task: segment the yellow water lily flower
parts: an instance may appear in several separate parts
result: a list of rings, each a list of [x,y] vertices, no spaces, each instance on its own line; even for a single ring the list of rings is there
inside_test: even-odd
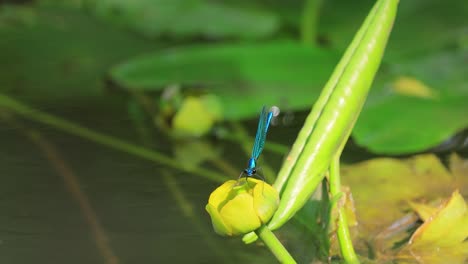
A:
[[[279,203],[279,193],[271,186],[263,181],[248,177],[243,178],[238,181],[232,180],[227,181],[211,193],[206,209],[210,215],[215,232],[221,235],[228,236],[232,236],[244,234],[255,230],[263,224],[267,223],[273,215],[277,208]]]

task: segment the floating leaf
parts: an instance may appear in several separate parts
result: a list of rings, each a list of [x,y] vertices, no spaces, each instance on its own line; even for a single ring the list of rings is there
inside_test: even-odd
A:
[[[298,43],[281,41],[259,44],[225,44],[185,47],[146,55],[127,62],[113,69],[111,75],[115,81],[126,87],[143,90],[158,90],[164,87],[175,83],[190,86],[200,86],[219,97],[224,110],[224,118],[229,119],[237,119],[247,117],[258,111],[258,105],[284,105],[292,109],[300,109],[310,105],[311,100],[317,96],[328,77],[338,59],[338,55],[334,52],[314,47],[305,46]]]
[[[447,202],[443,204],[421,225],[412,236],[409,242],[399,255],[403,258],[409,254],[424,263],[464,263],[468,256],[468,242],[464,241],[468,238],[468,211],[467,206],[463,198],[456,190]]]
[[[454,153],[450,155],[449,162],[449,167],[455,178],[456,184],[457,184],[457,188],[461,191],[462,194],[468,196],[468,188],[462,188],[468,186],[468,159],[464,159],[455,153]]]
[[[265,37],[275,32],[279,27],[279,22],[277,18],[274,14],[263,11],[247,10],[227,5],[221,2],[212,1],[190,0],[102,0],[96,1],[89,5],[91,10],[99,17],[111,22],[122,25],[151,37],[158,37],[164,35],[179,37],[202,36],[212,38],[232,37],[253,38]]]
[[[145,40],[136,38],[128,33],[118,31],[114,28],[108,27],[91,19],[86,15],[75,10],[58,8],[39,8],[27,6],[17,6],[1,5],[0,11],[0,48],[2,55],[0,62],[0,89],[19,98],[57,104],[67,99],[73,98],[73,103],[84,97],[88,99],[103,94],[103,77],[110,66],[127,57],[150,48],[154,50],[155,44]]]
[[[468,2],[456,0],[445,2],[434,0],[418,0],[414,1],[401,1],[398,15],[384,59],[386,68],[380,73],[370,93],[369,100],[358,121],[353,135],[358,143],[376,153],[391,154],[413,153],[429,149],[438,145],[468,126],[468,121],[464,113],[468,112],[468,103],[463,108],[459,102],[468,101],[468,74],[466,64],[468,53],[462,48],[466,46],[466,22],[464,16],[468,11]],[[361,1],[354,3],[338,0],[324,4],[319,27],[321,38],[335,48],[344,49],[359,24],[359,18],[374,1]],[[430,88],[434,95],[442,95],[439,102],[428,102],[416,100],[394,99],[395,94],[388,90],[402,76],[409,76]],[[446,52],[447,47],[457,48],[461,51]],[[451,105],[452,98],[459,98],[459,101]],[[429,117],[433,122],[425,122]]]
[[[357,219],[362,228],[363,234],[368,232],[374,234],[380,231],[402,217],[409,208],[407,201],[409,201],[423,197],[427,199],[438,198],[439,195],[449,194],[456,185],[455,179],[439,160],[436,156],[429,154],[415,156],[405,160],[390,158],[379,158],[370,160],[347,166],[342,166],[342,171],[343,183],[351,187],[356,205]],[[464,186],[457,186],[461,188]]]
[[[468,57],[468,51],[456,51],[447,53],[440,53],[424,58],[395,66],[396,76],[381,77],[377,83],[377,88],[371,96],[368,104],[366,104],[353,132],[354,138],[358,144],[367,148],[376,153],[394,154],[411,153],[429,149],[442,143],[456,133],[468,127],[468,119],[466,115],[468,109],[468,68],[464,66]],[[409,75],[430,88],[430,94],[437,95],[437,98],[424,98],[404,95],[390,91],[386,87],[393,87],[402,75]]]
[[[468,1],[452,0],[445,1],[433,0],[413,0],[411,1],[400,1],[398,19],[396,19],[392,36],[389,42],[386,54],[384,59],[392,61],[396,61],[410,57],[429,54],[432,52],[451,46],[457,45],[461,38],[466,37],[466,15],[468,11]],[[350,2],[345,0],[328,1],[323,6],[320,16],[320,22],[319,31],[321,36],[334,47],[339,49],[344,50],[355,31],[359,27],[360,19],[375,1],[371,0]]]
[[[412,202],[410,201],[409,203],[412,209],[419,215],[420,219],[421,219],[424,221],[428,220],[437,210],[437,208],[435,208],[432,206],[424,203]]]

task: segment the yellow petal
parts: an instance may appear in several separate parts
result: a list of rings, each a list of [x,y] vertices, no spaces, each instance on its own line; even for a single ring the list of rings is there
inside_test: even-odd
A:
[[[212,205],[214,207],[218,209],[219,205],[225,202],[233,189],[234,186],[237,182],[234,180],[231,180],[227,181],[212,192],[209,198],[208,203]]]
[[[262,222],[263,223],[267,223],[271,218],[278,207],[279,201],[279,195],[277,191],[270,185],[262,181],[258,182],[253,191],[254,208]]]
[[[215,207],[209,204],[207,204],[205,208],[206,210],[209,214],[211,218],[212,224],[214,229],[217,234],[225,236],[231,236],[232,234],[232,229],[227,225],[226,224],[221,216]]]
[[[253,203],[253,199],[251,195],[247,193],[240,193],[231,200],[226,203],[220,211],[220,214],[224,221],[226,223],[231,227],[233,236],[234,235],[244,234],[255,230],[260,227],[261,223],[254,209]]]

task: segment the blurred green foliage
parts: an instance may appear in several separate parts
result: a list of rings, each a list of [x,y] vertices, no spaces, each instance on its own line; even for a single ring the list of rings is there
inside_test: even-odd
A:
[[[238,119],[256,115],[260,105],[273,104],[293,110],[309,109],[331,73],[336,62],[374,1],[369,0],[353,2],[343,0],[323,1],[308,15],[317,16],[315,43],[309,45],[301,44],[300,27],[306,1],[259,0],[255,1],[149,0],[79,0],[71,1],[44,0],[22,5],[3,4],[0,9],[0,48],[2,55],[0,62],[0,89],[10,95],[33,102],[51,105],[64,105],[71,101],[80,102],[103,96],[106,81],[111,80],[120,87],[132,92],[159,91],[169,85],[175,84],[210,92],[219,96],[223,106],[225,119]],[[451,136],[467,127],[468,97],[468,69],[465,65],[468,58],[467,23],[468,3],[462,0],[416,0],[401,2],[399,12],[383,63],[363,112],[352,135],[359,144],[375,152],[394,154],[417,152],[436,146]],[[422,98],[396,92],[393,84],[403,76],[416,79],[431,89],[437,96],[433,98]]]
[[[149,37],[156,37],[167,36],[175,38],[186,38],[192,36],[199,36],[211,39],[217,39],[233,37],[246,38],[259,38],[271,35],[278,30],[279,24],[279,19],[273,12],[243,9],[227,5],[217,1],[183,0],[151,0],[129,1],[102,0],[100,1],[88,1],[88,6],[92,13],[101,18],[112,23],[118,24]]]
[[[218,44],[186,47],[145,55],[118,66],[111,71],[111,76],[115,81],[123,86],[146,91],[157,90],[175,83],[180,83],[189,87],[198,87],[213,93],[219,96],[223,106],[225,119],[236,119],[248,117],[253,111],[258,112],[259,105],[266,104],[283,104],[294,109],[299,109],[310,106],[312,100],[317,97],[339,57],[338,53],[328,50],[308,47],[296,42],[286,41],[276,41],[257,44]]]

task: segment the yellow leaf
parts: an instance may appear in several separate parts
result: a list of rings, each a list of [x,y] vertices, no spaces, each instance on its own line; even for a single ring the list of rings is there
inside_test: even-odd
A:
[[[456,185],[461,191],[462,195],[468,195],[468,159],[463,159],[455,153],[454,153],[450,155],[449,161],[449,165],[450,171],[451,171],[455,178]]]
[[[357,219],[362,227],[364,234],[368,232],[374,234],[379,232],[390,225],[395,221],[405,215],[405,210],[409,209],[408,202],[422,197],[429,199],[439,198],[440,195],[449,195],[453,190],[455,185],[453,177],[436,156],[428,154],[413,157],[408,159],[380,158],[370,160],[347,166],[342,166],[342,170],[343,184],[350,186],[356,205],[356,209]]]
[[[407,76],[403,76],[398,78],[393,82],[392,87],[395,92],[402,95],[417,97],[429,99],[433,99],[437,98],[436,92],[430,88],[421,81],[417,79]]]
[[[454,246],[464,241],[468,236],[468,217],[467,206],[463,198],[457,190],[453,193],[451,198],[446,203],[441,205],[435,213],[425,221],[423,225],[418,228],[409,241],[410,247],[414,249],[416,248],[433,246],[437,248],[444,247]]]
[[[437,210],[437,208],[423,203],[412,202],[410,201],[409,203],[413,210],[416,211],[419,216],[423,221],[427,221]]]
[[[468,243],[464,241],[468,238],[468,211],[466,203],[463,198],[457,190],[452,195],[450,199],[441,205],[437,209],[415,232],[408,243],[399,254],[399,258],[406,259],[410,256],[416,258],[421,263],[465,263],[468,257]]]

